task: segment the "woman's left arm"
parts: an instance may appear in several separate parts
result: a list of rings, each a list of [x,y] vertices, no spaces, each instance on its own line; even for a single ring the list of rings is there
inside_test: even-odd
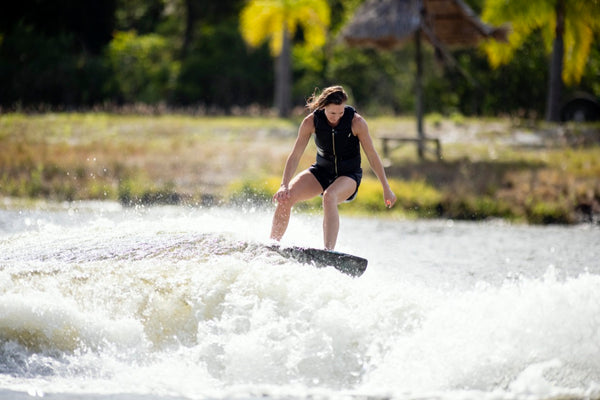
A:
[[[371,168],[379,179],[383,189],[384,200],[387,207],[391,208],[396,203],[396,197],[391,189],[387,179],[383,164],[373,144],[373,142],[368,130],[368,126],[365,120],[360,115],[355,114],[352,124],[352,131],[358,138],[370,164]]]

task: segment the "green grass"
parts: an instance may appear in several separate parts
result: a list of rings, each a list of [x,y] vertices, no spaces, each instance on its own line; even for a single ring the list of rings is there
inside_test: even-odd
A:
[[[299,121],[262,117],[195,117],[187,115],[116,115],[104,113],[55,113],[28,115],[16,114],[0,114],[0,197],[70,201],[87,199],[116,200],[126,204],[182,203],[255,205],[269,203],[280,182],[283,166],[293,144]],[[568,125],[561,127],[567,134],[555,136],[556,126],[543,123],[533,127],[505,119],[475,119],[459,115],[426,117],[425,126],[428,136],[441,137],[443,160],[417,160],[414,144],[406,144],[390,152],[386,170],[392,187],[399,200],[393,210],[385,210],[380,183],[371,172],[365,157],[363,164],[364,178],[357,199],[339,207],[342,212],[352,214],[400,215],[424,218],[438,217],[468,219],[502,218],[533,223],[573,223],[600,213],[600,125]],[[388,116],[367,120],[375,145],[380,146],[377,137],[383,135],[416,136],[413,118]],[[551,143],[545,147],[524,147],[509,143],[516,131],[528,133],[539,129]],[[313,162],[315,148],[311,142],[300,163],[300,168],[305,168]],[[319,197],[296,207],[300,210],[319,210],[321,201]]]

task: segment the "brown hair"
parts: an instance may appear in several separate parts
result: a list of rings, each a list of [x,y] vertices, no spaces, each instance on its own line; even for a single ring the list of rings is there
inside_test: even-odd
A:
[[[347,101],[348,97],[342,86],[333,86],[326,88],[318,95],[318,89],[315,90],[312,96],[307,99],[306,107],[312,112],[316,110],[321,109],[330,104],[334,104],[339,105]]]

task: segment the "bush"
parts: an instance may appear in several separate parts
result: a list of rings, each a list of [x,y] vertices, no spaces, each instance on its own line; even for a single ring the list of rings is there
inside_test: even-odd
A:
[[[151,34],[139,36],[133,31],[115,33],[114,38],[108,47],[108,57],[114,72],[114,79],[125,101],[131,103],[140,102],[154,104],[167,99],[174,88],[179,70],[179,62],[175,61],[171,44],[163,37],[157,34]]]
[[[424,217],[438,216],[438,210],[442,197],[441,193],[424,181],[403,181],[390,179],[389,182],[392,189],[397,197],[397,202],[393,210],[401,210]],[[386,206],[384,202],[382,187],[380,183],[377,179],[369,177],[365,177],[360,186],[358,195],[356,199],[343,208],[351,211],[372,213],[386,211]]]
[[[553,224],[551,223],[568,224],[573,223],[575,220],[573,213],[564,202],[556,201],[547,202],[541,201],[531,203],[527,209],[527,219],[529,223],[538,224]]]
[[[172,205],[181,203],[182,197],[179,193],[175,192],[172,184],[166,184],[161,187],[157,187],[144,178],[139,177],[124,179],[120,181],[118,191],[118,198],[121,204],[128,206],[140,205],[148,205],[163,204]]]
[[[445,198],[441,207],[440,214],[450,218],[465,220],[483,220],[492,217],[513,219],[517,217],[510,206],[504,202],[488,196],[477,196],[473,195],[461,196],[452,195]]]
[[[249,178],[236,181],[230,184],[227,191],[229,195],[227,195],[229,202],[238,205],[243,205],[247,204],[256,205],[264,205],[271,201],[273,194],[277,191],[280,184],[280,178],[274,177],[270,177],[268,178]]]
[[[101,55],[92,54],[88,52],[78,52],[80,44],[74,34],[68,33],[49,35],[36,31],[34,27],[18,24],[11,31],[0,34],[0,106],[11,108],[49,108],[53,106],[61,108],[88,105],[104,101],[106,94],[106,82],[109,77],[109,69]]]

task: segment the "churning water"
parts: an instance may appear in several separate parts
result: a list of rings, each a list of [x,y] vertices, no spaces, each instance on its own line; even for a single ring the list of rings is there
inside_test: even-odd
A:
[[[515,399],[600,398],[600,227],[591,225],[536,227],[490,222],[417,221],[343,217],[337,249],[369,258],[369,267],[361,278],[351,278],[331,268],[320,269],[286,260],[256,244],[267,240],[272,211],[167,207],[124,209],[113,203],[75,203],[28,210],[5,209],[0,211],[0,399],[23,399],[38,396],[53,399]],[[321,216],[294,215],[284,244],[321,247]]]

